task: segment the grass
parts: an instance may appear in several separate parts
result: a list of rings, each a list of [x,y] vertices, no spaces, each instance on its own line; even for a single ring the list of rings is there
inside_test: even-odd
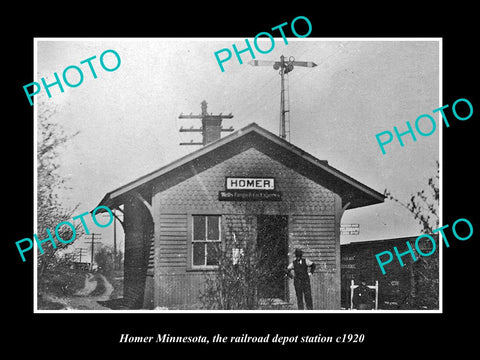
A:
[[[64,305],[56,302],[54,302],[47,300],[42,296],[38,296],[37,299],[37,308],[43,310],[59,310],[64,308]]]
[[[45,271],[43,275],[38,277],[37,308],[44,310],[56,310],[64,308],[63,304],[51,301],[46,298],[50,295],[59,298],[72,296],[76,292],[84,287],[85,281],[85,272],[80,270],[75,270],[60,266],[54,269]]]
[[[38,292],[50,294],[59,297],[71,296],[76,292],[84,287],[86,274],[84,271],[71,269],[62,267],[60,267],[53,270],[44,271],[44,275],[38,278]]]

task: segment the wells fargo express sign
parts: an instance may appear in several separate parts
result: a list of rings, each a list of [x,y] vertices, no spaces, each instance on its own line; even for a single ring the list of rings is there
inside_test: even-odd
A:
[[[275,191],[275,179],[271,177],[267,178],[249,177],[226,177],[225,182],[225,191],[219,191],[219,201],[259,201],[263,200],[268,201],[281,201],[281,194],[279,191]]]

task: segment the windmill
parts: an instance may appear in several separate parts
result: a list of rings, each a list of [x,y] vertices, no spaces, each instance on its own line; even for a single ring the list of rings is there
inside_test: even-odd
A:
[[[296,61],[294,57],[290,55],[288,62],[282,54],[279,61],[259,60],[252,60],[248,63],[253,66],[273,66],[273,69],[278,70],[281,77],[281,88],[280,111],[280,117],[279,136],[284,139],[290,142],[290,128],[289,111],[290,113],[289,104],[289,98],[286,102],[285,89],[285,75],[292,71],[295,66],[306,67],[313,67],[317,66],[314,62],[308,61]],[[287,87],[287,97],[289,97],[288,92],[288,84]],[[288,140],[287,137],[287,131],[288,133]]]

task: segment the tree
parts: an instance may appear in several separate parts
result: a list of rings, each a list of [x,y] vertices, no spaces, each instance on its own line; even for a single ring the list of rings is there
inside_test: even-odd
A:
[[[436,174],[429,178],[427,189],[420,190],[410,196],[409,200],[405,203],[394,197],[386,188],[384,194],[389,199],[399,204],[408,210],[418,222],[421,225],[423,234],[432,234],[433,230],[439,228],[439,217],[438,213],[439,205],[439,162],[436,160],[437,170]],[[411,289],[408,300],[411,306],[418,308],[423,307],[427,307],[438,308],[438,302],[439,294],[438,281],[439,269],[437,256],[424,257],[418,256],[418,260],[410,267]],[[419,278],[415,277],[415,273],[419,274]]]
[[[124,254],[123,251],[117,248],[115,260],[115,264],[114,268],[117,270],[121,270],[123,271],[124,258]]]
[[[60,192],[69,189],[66,184],[66,179],[59,174],[58,170],[60,166],[58,159],[62,149],[68,141],[79,133],[67,135],[61,125],[52,121],[52,116],[56,113],[56,109],[51,108],[42,103],[38,104],[37,131],[38,135],[37,150],[37,237],[41,240],[47,238],[48,235],[46,230],[49,229],[53,238],[55,228],[60,222],[71,220],[72,216],[78,205],[71,209],[65,207],[60,200]],[[66,244],[57,242],[55,247],[49,242],[42,243],[43,254],[39,253],[38,260],[38,271],[39,285],[47,269],[53,269],[59,264],[59,260],[56,255],[58,251],[64,249],[73,243]],[[68,239],[72,237],[72,230],[67,226],[59,227],[59,236],[64,239]],[[80,237],[82,229],[80,225],[76,227],[76,237]]]
[[[412,194],[408,202],[404,203],[396,198],[386,189],[384,194],[391,200],[396,202],[411,212],[414,217],[422,227],[422,232],[428,234],[430,233],[439,226],[439,218],[438,214],[439,200],[439,162],[436,160],[437,170],[436,174],[428,179],[428,186],[427,191],[423,190],[418,191],[416,194]]]
[[[229,237],[223,247],[218,247],[216,257],[218,261],[218,267],[215,272],[208,275],[206,281],[204,290],[200,294],[200,299],[204,308],[213,309],[233,310],[238,309],[257,309],[259,305],[258,289],[266,275],[266,269],[261,265],[262,254],[258,252],[252,230],[252,219],[248,217],[244,217],[235,227],[231,224],[228,225],[229,231]]]
[[[107,246],[102,246],[95,254],[94,259],[98,266],[100,272],[106,275],[110,275],[114,269],[114,257],[113,250],[111,247]]]

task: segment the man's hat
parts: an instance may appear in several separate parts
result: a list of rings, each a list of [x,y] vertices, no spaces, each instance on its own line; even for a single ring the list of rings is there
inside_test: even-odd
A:
[[[303,255],[303,251],[302,250],[297,248],[297,250],[296,248],[294,253],[296,257],[297,255],[298,257]]]

